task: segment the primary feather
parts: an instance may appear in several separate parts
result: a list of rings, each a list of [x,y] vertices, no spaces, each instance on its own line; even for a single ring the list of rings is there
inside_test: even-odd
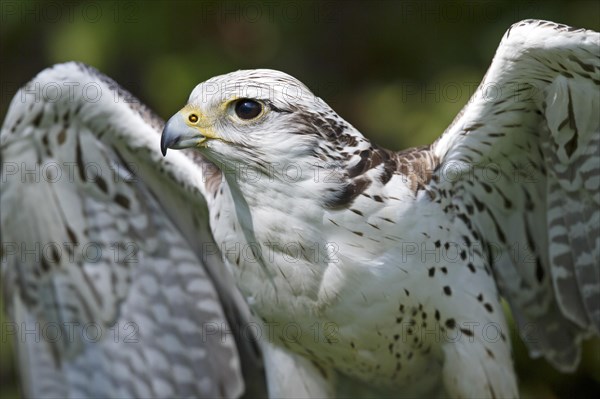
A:
[[[240,338],[240,327],[249,321],[248,311],[223,268],[209,230],[203,187],[197,179],[202,176],[202,165],[179,153],[163,162],[157,143],[163,122],[107,77],[82,64],[68,63],[45,70],[18,92],[12,102],[0,133],[2,161],[1,220],[3,253],[2,278],[8,313],[12,320],[24,396],[29,397],[110,397],[239,396],[245,391],[244,377],[255,381],[255,393],[263,393],[261,359],[251,334]],[[81,87],[96,87],[100,96],[90,101]]]

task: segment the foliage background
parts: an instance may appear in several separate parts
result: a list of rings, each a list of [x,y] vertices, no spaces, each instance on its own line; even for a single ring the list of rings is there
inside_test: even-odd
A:
[[[128,89],[165,119],[181,107],[196,84],[212,76],[240,69],[263,67],[283,70],[300,79],[344,117],[377,143],[395,149],[429,143],[441,133],[467,101],[481,79],[505,30],[514,22],[527,18],[547,19],[579,27],[600,30],[600,1],[551,2],[471,1],[374,1],[367,3],[355,1],[252,1],[248,2],[188,1],[49,1],[1,1],[0,6],[0,119],[4,118],[10,100],[18,88],[45,67],[58,62],[77,60],[93,65]],[[514,340],[517,370],[524,397],[576,397],[600,392],[600,346],[597,340],[586,343],[582,364],[576,374],[560,375],[541,360],[530,360],[520,340]],[[10,340],[2,334],[0,342],[0,398],[18,397],[18,386]]]

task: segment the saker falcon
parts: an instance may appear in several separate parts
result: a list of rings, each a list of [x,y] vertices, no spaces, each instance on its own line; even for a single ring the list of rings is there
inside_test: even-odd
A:
[[[26,396],[113,397],[227,396],[254,395],[286,396],[387,395],[448,395],[452,397],[518,397],[507,326],[500,298],[505,297],[532,356],[543,356],[560,371],[573,371],[579,362],[581,340],[600,332],[600,33],[537,20],[526,20],[513,25],[506,33],[479,88],[448,129],[430,146],[393,153],[372,143],[296,79],[284,73],[267,69],[239,71],[210,79],[193,89],[187,105],[165,124],[111,80],[85,64],[67,63],[45,70],[15,96],[1,130],[3,290],[15,328],[41,329],[41,340],[16,339],[20,369]],[[59,90],[63,84],[96,85],[102,94],[95,102]],[[89,325],[104,334],[90,336]]]

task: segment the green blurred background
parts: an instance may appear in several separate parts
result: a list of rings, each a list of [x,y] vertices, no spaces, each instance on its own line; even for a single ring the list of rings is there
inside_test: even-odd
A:
[[[579,27],[600,30],[600,1],[547,2],[476,1],[373,1],[366,3],[355,1],[269,1],[265,2],[135,1],[1,1],[0,6],[0,119],[4,118],[9,103],[16,90],[38,72],[51,64],[71,60],[79,60],[94,66],[117,81],[165,118],[181,108],[194,85],[210,77],[239,69],[264,67],[282,70],[300,79],[339,113],[377,143],[395,149],[433,142],[467,101],[486,71],[504,31],[514,22],[527,18],[547,19]],[[530,361],[521,342],[515,339],[516,365],[523,397],[580,397],[600,393],[600,345],[598,340],[586,342],[582,364],[576,374],[561,375],[541,360]],[[18,386],[11,343],[2,338],[0,345],[0,398],[18,397]]]

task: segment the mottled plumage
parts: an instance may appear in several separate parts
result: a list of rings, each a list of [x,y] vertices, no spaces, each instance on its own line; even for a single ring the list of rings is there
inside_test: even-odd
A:
[[[239,327],[248,323],[248,310],[224,270],[220,257],[207,254],[205,249],[215,247],[209,230],[202,188],[182,170],[200,170],[202,166],[179,154],[163,163],[158,148],[159,133],[164,123],[110,79],[83,64],[68,63],[43,71],[15,96],[3,125],[1,136],[2,172],[1,208],[3,293],[16,345],[24,397],[129,397],[238,396],[253,384],[244,386],[244,377],[257,382],[251,394],[265,394],[261,357],[250,332],[241,339]],[[103,94],[94,101],[67,93],[71,89],[94,85]]]
[[[167,157],[161,161],[158,140],[161,122],[141,106],[113,100],[130,97],[111,80],[80,64],[64,64],[43,72],[14,99],[2,129],[2,243],[94,242],[106,249],[112,243],[135,244],[137,263],[103,256],[99,262],[53,256],[39,263],[13,253],[4,255],[3,279],[11,318],[28,323],[70,321],[99,323],[104,329],[130,320],[140,327],[140,344],[131,347],[122,342],[19,343],[21,369],[29,394],[135,396],[212,395],[239,396],[248,380],[262,381],[261,363],[245,323],[253,321],[264,359],[269,396],[398,395],[449,395],[453,397],[513,397],[518,395],[507,326],[500,301],[501,294],[509,303],[532,356],[543,356],[561,371],[573,370],[579,362],[581,340],[600,331],[600,90],[600,34],[543,21],[526,20],[509,28],[480,87],[449,128],[430,146],[396,152],[377,147],[296,79],[274,70],[239,71],[210,79],[194,88],[187,105],[165,125],[160,145]],[[110,94],[94,105],[77,98],[20,100],[34,85],[66,80],[97,83]],[[74,179],[28,181],[11,168],[40,169],[54,161],[74,164]],[[205,341],[207,323],[221,331],[233,330],[228,340]],[[46,381],[59,382],[54,391],[46,390]],[[103,172],[90,177],[90,164]],[[230,271],[240,291],[232,287]],[[236,384],[223,385],[233,375]]]

